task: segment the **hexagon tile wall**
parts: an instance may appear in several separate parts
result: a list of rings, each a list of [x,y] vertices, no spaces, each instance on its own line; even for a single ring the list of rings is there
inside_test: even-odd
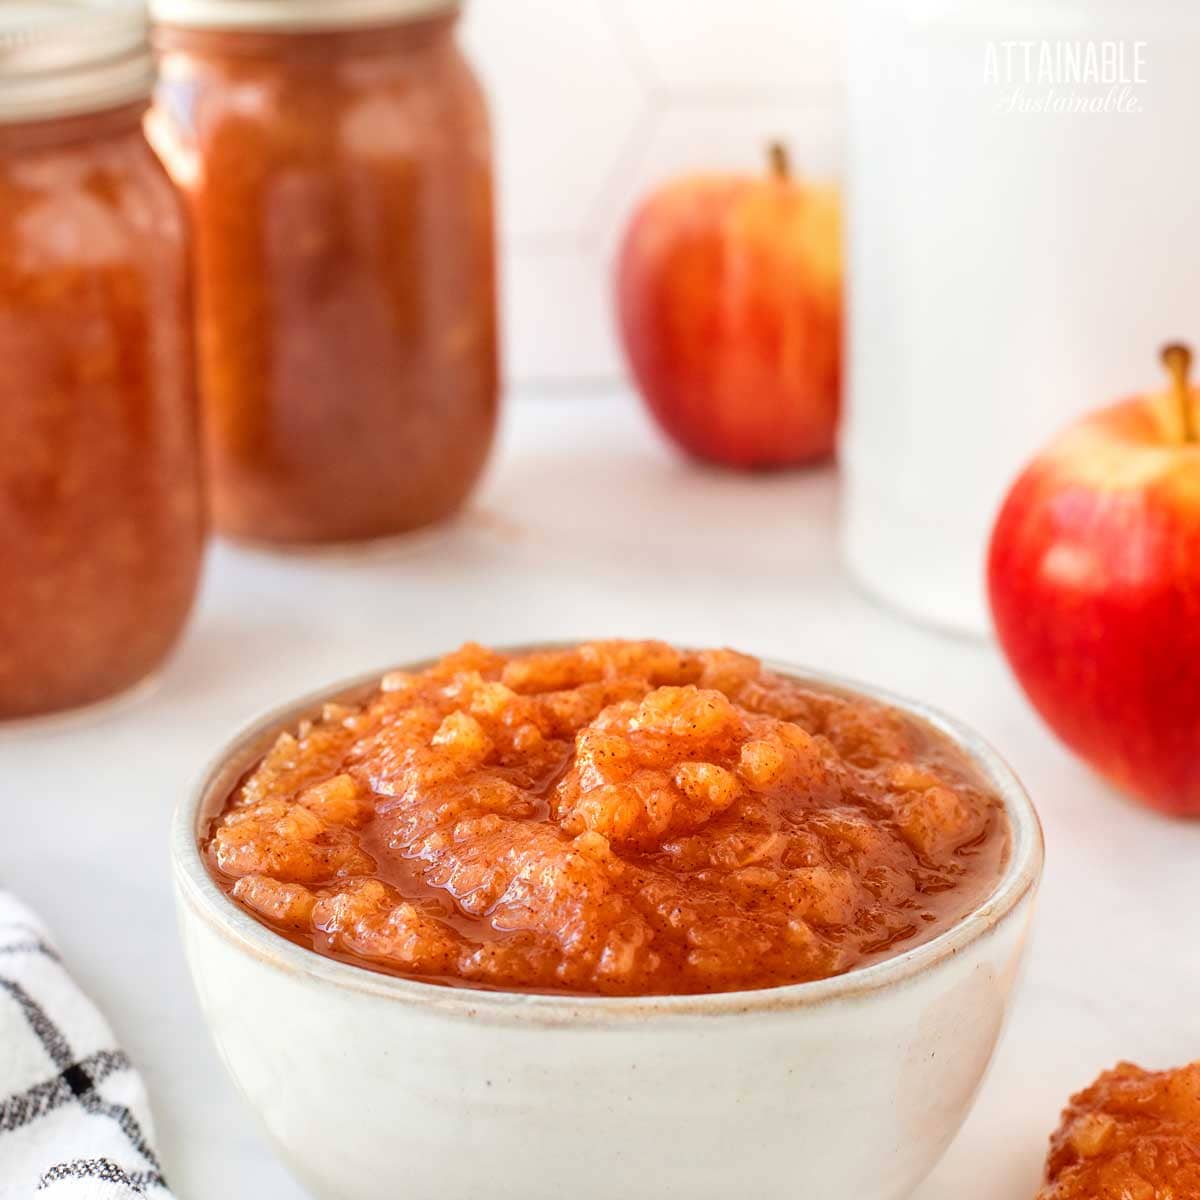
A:
[[[761,169],[767,141],[780,136],[789,143],[798,170],[821,178],[838,175],[841,156],[842,0],[471,0],[465,20],[465,41],[491,95],[497,142],[507,376],[515,391],[584,389],[616,380],[624,373],[614,335],[610,280],[612,260],[625,220],[641,195],[660,180],[689,169]]]

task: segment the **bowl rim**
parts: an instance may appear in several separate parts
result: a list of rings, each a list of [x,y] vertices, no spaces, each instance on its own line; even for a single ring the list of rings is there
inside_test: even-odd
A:
[[[236,905],[216,883],[200,853],[199,827],[281,731],[318,712],[324,703],[358,699],[374,690],[388,671],[421,671],[439,660],[433,657],[355,676],[268,711],[242,727],[204,769],[197,784],[178,801],[171,823],[171,857],[178,905],[187,906],[237,949],[283,972],[318,983],[456,1015],[545,1024],[590,1024],[664,1016],[715,1015],[800,1008],[860,997],[907,982],[951,958],[994,931],[1039,886],[1044,860],[1044,836],[1038,815],[1022,783],[996,750],[970,727],[925,703],[835,674],[763,657],[761,666],[815,690],[876,701],[920,719],[950,738],[973,762],[1001,798],[1012,835],[1008,860],[993,889],[967,914],[937,936],[899,954],[830,978],[760,989],[701,994],[622,996],[530,993],[451,986],[385,974],[319,954],[283,937]],[[514,654],[566,648],[580,644],[581,639],[499,646],[499,653]]]

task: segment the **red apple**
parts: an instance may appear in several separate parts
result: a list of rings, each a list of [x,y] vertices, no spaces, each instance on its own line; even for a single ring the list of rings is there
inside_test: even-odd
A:
[[[681,179],[652,194],[635,213],[624,239],[616,270],[618,319],[627,357],[640,390],[662,429],[685,450],[701,459],[741,467],[781,466],[825,458],[833,450],[839,406],[842,274],[839,204],[835,193],[791,179],[782,147],[772,147],[772,172],[764,178],[708,175]]]
[[[1087,416],[1061,434],[1018,478],[1002,507],[991,540],[988,575],[991,606],[1000,643],[1028,697],[1059,737],[1121,788],[1168,814],[1200,815],[1200,444],[1197,440],[1197,393],[1188,386],[1189,350],[1176,344],[1162,351],[1173,385],[1163,394],[1137,397]]]

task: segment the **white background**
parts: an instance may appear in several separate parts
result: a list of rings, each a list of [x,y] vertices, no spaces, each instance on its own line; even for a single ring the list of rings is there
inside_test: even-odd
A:
[[[841,0],[472,0],[465,15],[465,45],[490,94],[497,144],[507,370],[518,386],[563,392],[618,378],[622,367],[613,335],[609,280],[613,255],[631,210],[648,189],[681,171],[765,168],[765,145],[776,136],[789,143],[798,173],[832,179],[840,169],[842,140],[843,6]]]
[[[1167,822],[1123,802],[1057,745],[1026,705],[995,651],[982,643],[948,640],[908,625],[864,600],[844,579],[834,547],[835,479],[829,471],[762,477],[735,476],[687,466],[660,444],[630,396],[545,398],[514,405],[491,478],[463,521],[384,554],[353,559],[268,557],[216,547],[193,628],[153,697],[90,727],[0,738],[4,831],[0,836],[0,880],[40,910],[55,930],[69,962],[147,1077],[168,1174],[181,1200],[302,1200],[227,1079],[202,1026],[176,937],[166,854],[170,810],[225,740],[258,712],[345,676],[441,651],[469,637],[496,643],[588,635],[661,635],[686,644],[724,644],[873,681],[941,706],[976,727],[1002,751],[1026,783],[1046,823],[1048,864],[1031,959],[1012,1021],[975,1115],[917,1200],[1018,1200],[1033,1194],[1048,1135],[1068,1094],[1121,1057],[1163,1067],[1200,1056],[1200,962],[1195,931],[1200,826]]]

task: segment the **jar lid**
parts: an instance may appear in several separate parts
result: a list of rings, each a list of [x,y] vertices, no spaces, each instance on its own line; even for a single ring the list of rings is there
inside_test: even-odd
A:
[[[296,32],[339,29],[409,21],[455,11],[460,7],[461,0],[149,0],[152,18],[157,23],[181,27],[227,30]]]
[[[0,123],[36,120],[106,109],[147,97],[153,87],[153,62],[148,39],[148,23],[143,5],[128,0],[14,0],[0,4]]]

